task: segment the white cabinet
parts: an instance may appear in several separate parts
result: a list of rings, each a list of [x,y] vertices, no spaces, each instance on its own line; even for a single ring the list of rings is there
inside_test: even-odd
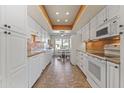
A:
[[[115,18],[111,20],[110,23],[110,36],[114,36],[119,35],[120,30],[119,27],[119,19],[117,18]]]
[[[20,34],[19,34],[12,32],[8,35],[7,34],[6,41],[6,49],[7,57],[6,55],[7,67],[7,87],[28,87],[28,74],[27,70],[28,72],[27,65],[27,41],[26,37]]]
[[[6,71],[5,72],[6,58],[6,51],[5,53],[6,49],[6,34],[4,33],[5,31],[1,29],[0,30],[0,87],[6,87],[5,73]]]
[[[124,49],[124,33],[120,35],[120,63],[121,61],[120,68],[120,87],[123,88],[124,88],[124,71],[123,73],[124,69],[124,51],[123,53]]]
[[[28,68],[26,64],[22,66],[19,68],[15,70],[17,71],[15,71],[8,76],[7,79],[7,87],[12,88],[28,88]]]
[[[42,53],[28,58],[29,63],[28,61],[29,67],[29,87],[32,87],[33,85],[37,80],[40,76],[42,72],[50,62],[52,58],[52,54],[53,55],[51,51],[47,52],[49,53]]]
[[[120,73],[119,75],[120,69],[119,71],[120,68],[118,64],[110,63],[112,62],[107,62],[107,88],[119,88],[120,84],[119,83],[120,77],[119,79]]]
[[[89,39],[89,35],[90,37],[89,32],[90,29],[89,28],[89,23],[85,25],[82,29],[82,41],[88,41]]]
[[[119,12],[120,6],[118,5],[108,5],[107,8],[107,15],[109,20],[114,18],[119,17]]]
[[[26,28],[27,14],[27,6],[25,5],[2,5],[4,6],[0,6],[0,15],[1,13],[0,19],[1,23],[0,21],[0,27],[12,30],[18,32],[18,33],[27,34]],[[2,17],[2,22],[1,20]]]
[[[7,40],[6,38],[7,44],[7,65],[8,71],[11,71],[20,66],[26,63],[27,55],[27,40],[25,36],[15,33],[11,32],[11,34],[9,35],[7,35]]]
[[[34,56],[29,58],[29,87],[32,87],[33,85],[36,81],[40,75],[42,71],[42,67],[41,64],[42,60],[39,59],[42,58],[41,54]]]
[[[98,27],[102,25],[106,22],[107,22],[108,18],[107,20],[107,11],[106,6],[103,10],[98,13],[97,18],[98,23],[97,26]]]
[[[84,53],[83,56],[83,71],[86,76],[87,76],[87,69],[88,59],[88,55]]]
[[[96,34],[97,24],[97,17],[94,17],[90,22],[90,40],[95,39],[96,38]]]
[[[23,35],[12,32],[10,34],[10,31],[6,30],[0,30],[0,59],[1,57],[0,62],[0,76],[2,84],[2,87],[28,87],[28,76],[27,61],[26,62],[27,58],[26,58],[27,56],[26,52],[27,48],[26,46],[27,44],[27,39]]]
[[[3,17],[2,14],[2,6],[0,6],[0,25],[1,27],[3,18],[1,17]]]

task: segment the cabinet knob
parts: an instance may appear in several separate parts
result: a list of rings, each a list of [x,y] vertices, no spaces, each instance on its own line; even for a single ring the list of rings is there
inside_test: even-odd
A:
[[[8,32],[9,36],[11,33],[12,32]]]
[[[107,19],[107,17],[105,21],[109,20]]]
[[[7,34],[7,31],[3,32],[6,34]]]
[[[123,25],[119,25],[119,27],[123,27]]]
[[[123,32],[119,32],[120,35],[124,33]]]
[[[8,26],[8,28],[11,28],[11,26]]]
[[[114,23],[118,22],[116,21],[112,22]]]
[[[115,66],[115,68],[118,68],[118,66]]]
[[[5,24],[4,27],[7,27],[7,24]]]

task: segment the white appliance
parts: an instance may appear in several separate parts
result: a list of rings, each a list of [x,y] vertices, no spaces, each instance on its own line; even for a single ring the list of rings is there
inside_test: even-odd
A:
[[[114,57],[114,55],[119,57],[120,55],[120,45],[118,44],[108,44],[104,46],[104,51],[105,55],[113,55]]]
[[[90,83],[93,88],[95,86],[93,85],[103,88],[107,87],[106,86],[106,62],[107,61],[96,58],[90,56],[88,62],[88,66],[86,67],[88,67],[87,71],[88,69],[88,74],[91,79],[92,83]]]
[[[104,38],[117,35],[119,34],[119,21],[118,23],[119,19],[115,18],[116,19],[113,19],[104,25],[97,29],[96,34],[96,38]]]

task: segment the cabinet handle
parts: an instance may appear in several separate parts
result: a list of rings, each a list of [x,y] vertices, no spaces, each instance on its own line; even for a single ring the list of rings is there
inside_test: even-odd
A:
[[[7,27],[7,24],[5,24],[4,27]]]
[[[6,34],[7,34],[7,31],[3,32]]]
[[[123,25],[119,25],[119,27],[123,27]]]
[[[112,22],[114,23],[118,22],[116,21]]]
[[[123,32],[119,32],[120,35],[124,33]]]
[[[8,28],[11,28],[11,26],[8,26]]]
[[[115,66],[115,68],[118,68],[118,66]]]
[[[9,36],[11,33],[12,32],[8,32]]]

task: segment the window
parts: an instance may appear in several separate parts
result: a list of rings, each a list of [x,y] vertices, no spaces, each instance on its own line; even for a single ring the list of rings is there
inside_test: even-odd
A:
[[[55,45],[56,43],[55,48],[56,50],[65,49],[69,49],[70,47],[70,38],[56,38],[55,41]]]

